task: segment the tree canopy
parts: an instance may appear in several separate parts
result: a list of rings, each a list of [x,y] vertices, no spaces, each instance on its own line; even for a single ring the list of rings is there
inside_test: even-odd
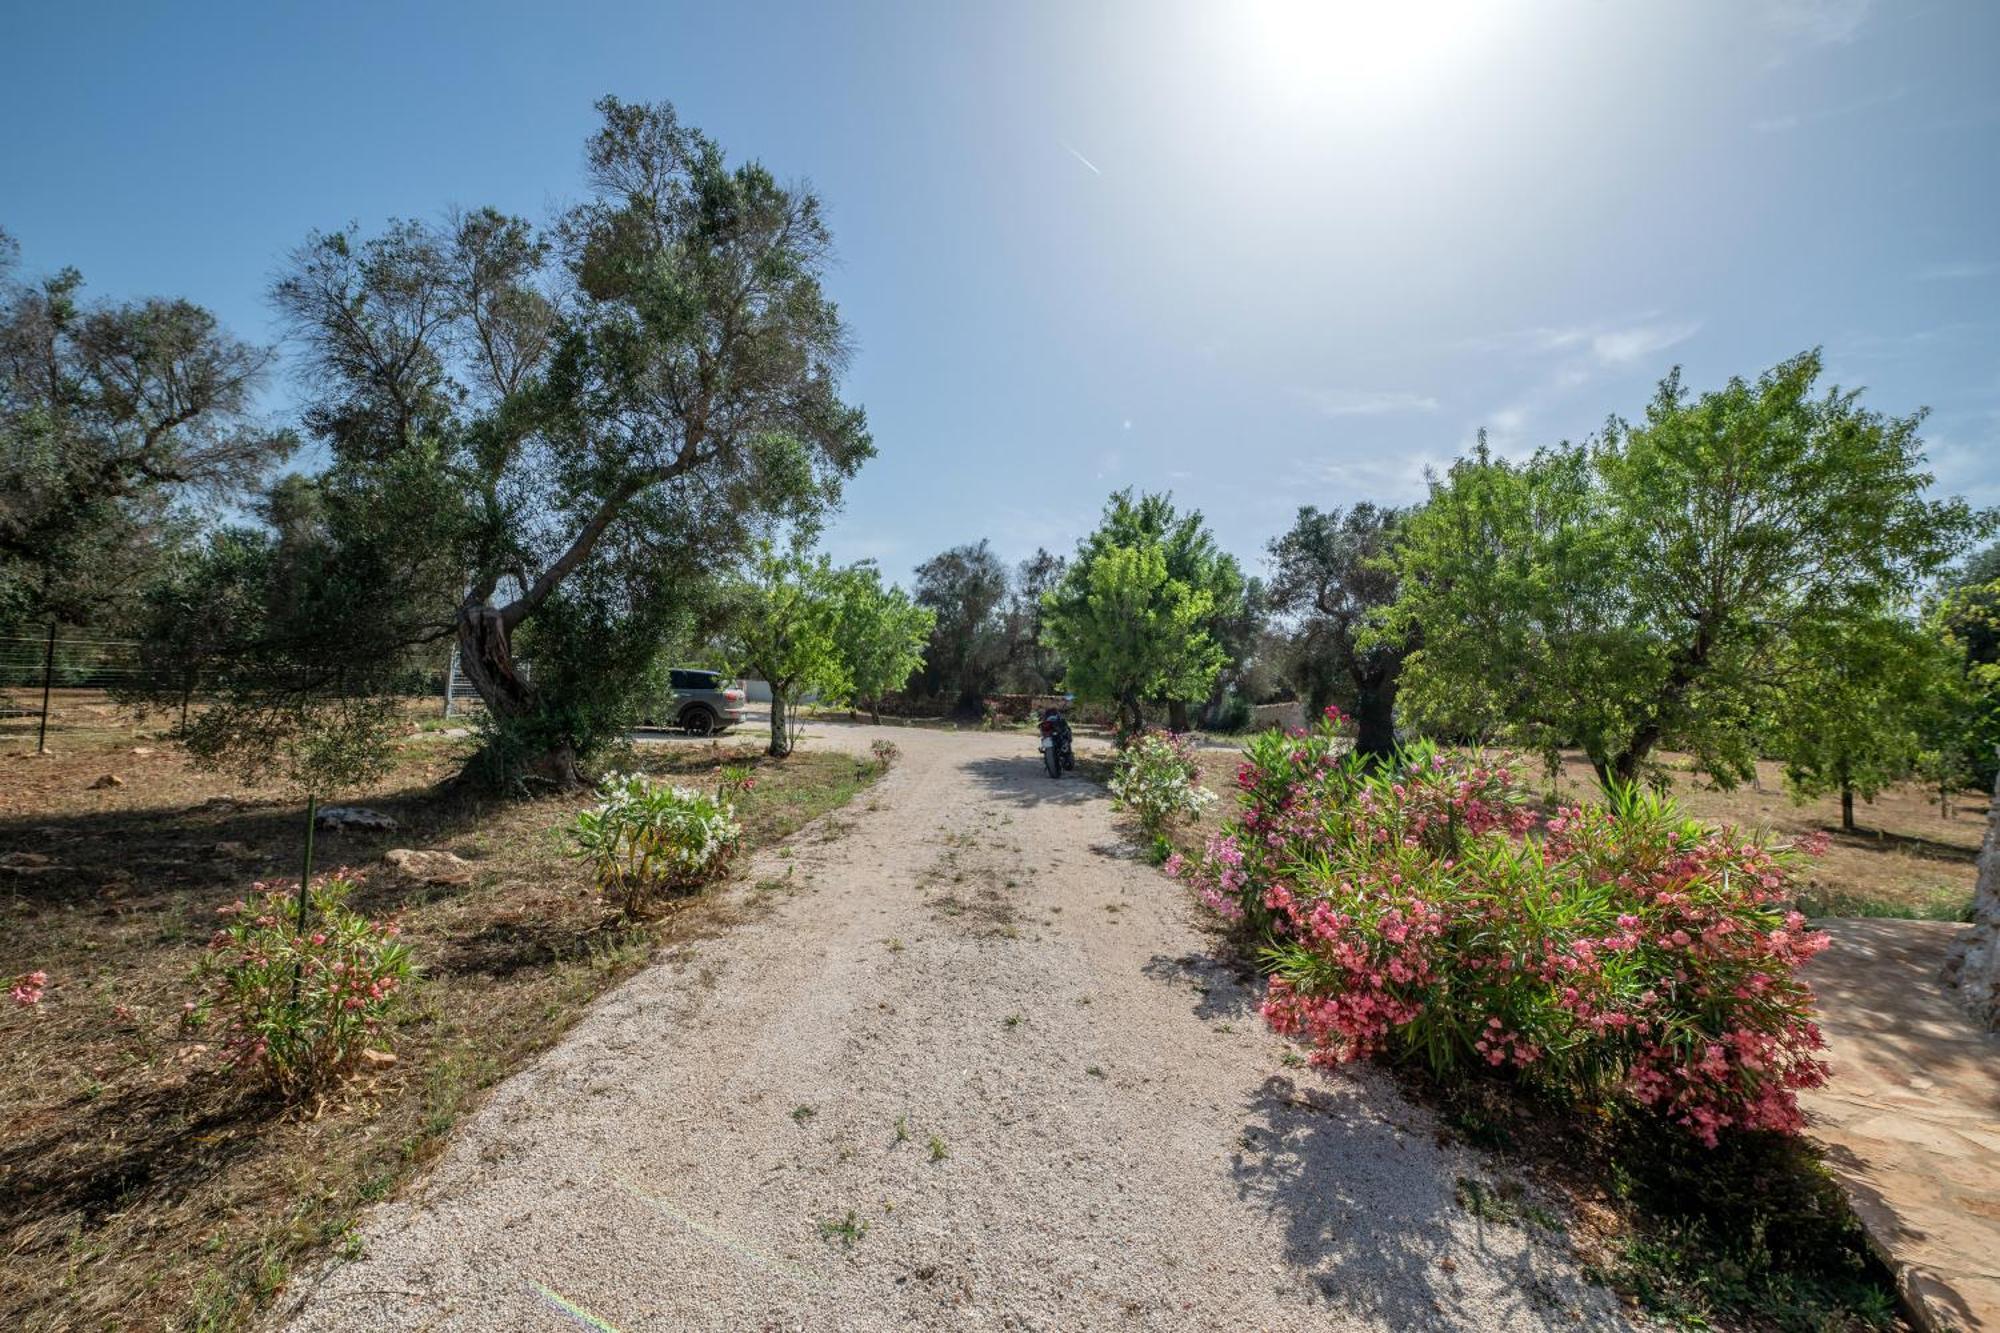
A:
[[[1348,706],[1357,721],[1357,751],[1375,757],[1387,756],[1395,747],[1394,703],[1408,635],[1388,632],[1378,622],[1397,595],[1397,575],[1391,555],[1402,511],[1363,501],[1346,510],[1301,506],[1291,530],[1270,542],[1269,553],[1274,572],[1266,594],[1273,610],[1293,621],[1292,655],[1305,668],[1296,672],[1309,711],[1315,714],[1335,700]]]
[[[1426,725],[1458,734],[1508,733],[1551,756],[1562,744],[1579,744],[1606,783],[1633,782],[1663,743],[1687,750],[1710,776],[1726,784],[1747,777],[1761,728],[1800,644],[1832,619],[1908,610],[1922,581],[1938,573],[1984,524],[1962,501],[1928,499],[1917,416],[1889,417],[1861,407],[1858,391],[1820,390],[1821,358],[1815,351],[1695,397],[1670,373],[1636,427],[1614,419],[1596,443],[1544,449],[1522,464],[1496,458],[1484,444],[1432,483],[1429,503],[1406,522],[1395,563],[1401,581],[1391,625],[1423,638],[1406,663],[1403,697]]]
[[[1149,701],[1182,702],[1206,698],[1227,658],[1209,628],[1215,622],[1217,589],[1241,599],[1243,582],[1232,558],[1220,553],[1198,514],[1177,515],[1166,497],[1149,495],[1135,501],[1129,491],[1112,495],[1099,528],[1083,540],[1059,583],[1045,595],[1046,627],[1051,643],[1066,658],[1065,686],[1079,695],[1115,703],[1126,731],[1142,729]]]
[[[168,298],[92,303],[82,298],[83,276],[69,267],[35,285],[13,280],[14,246],[0,231],[0,625],[47,619],[89,624],[111,603],[129,598],[143,573],[170,549],[175,517],[193,506],[218,506],[243,499],[297,444],[293,434],[266,425],[254,412],[255,395],[271,362],[270,350],[243,342],[222,329],[213,314],[188,300]]]
[[[451,638],[493,721],[494,748],[519,757],[515,772],[563,785],[576,781],[578,754],[610,724],[607,710],[570,708],[558,694],[578,678],[542,669],[539,660],[597,658],[593,688],[615,692],[649,669],[647,646],[675,605],[699,596],[708,572],[781,522],[812,522],[838,501],[842,484],[873,452],[862,413],[838,396],[849,343],[821,281],[832,247],[818,198],[752,162],[731,166],[714,140],[680,122],[671,106],[605,99],[586,153],[591,194],[545,229],[485,208],[437,224],[397,221],[371,237],[349,230],[312,235],[292,256],[272,294],[303,354],[310,395],[304,419],[334,460],[320,483],[331,504],[365,512],[367,521],[332,525],[320,578],[332,587],[375,581],[363,604],[332,596],[293,647],[303,652],[378,657]],[[536,670],[516,661],[515,637],[535,641]]]

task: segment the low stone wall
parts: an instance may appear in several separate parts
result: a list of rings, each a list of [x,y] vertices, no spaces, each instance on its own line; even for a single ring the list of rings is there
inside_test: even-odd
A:
[[[1250,712],[1250,720],[1246,729],[1250,731],[1261,731],[1273,728],[1288,729],[1302,728],[1305,724],[1303,704],[1296,701],[1252,706]]]

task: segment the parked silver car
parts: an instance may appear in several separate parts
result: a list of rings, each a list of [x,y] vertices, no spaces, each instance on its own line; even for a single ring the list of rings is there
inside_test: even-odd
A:
[[[745,692],[735,683],[712,671],[676,668],[670,671],[670,694],[660,701],[645,720],[647,725],[672,726],[696,736],[718,734],[742,722],[745,715]]]

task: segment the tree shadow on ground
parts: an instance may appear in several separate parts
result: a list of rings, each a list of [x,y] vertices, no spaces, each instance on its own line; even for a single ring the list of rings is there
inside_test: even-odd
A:
[[[1062,805],[1067,806],[1108,801],[1109,795],[1095,771],[1106,766],[1079,755],[1077,768],[1058,779],[1051,779],[1044,770],[1038,753],[1025,747],[1021,757],[992,757],[968,760],[962,766],[990,795],[1020,806]]]
[[[1832,845],[1852,850],[1879,853],[1898,853],[1922,859],[1971,865],[1976,862],[1979,848],[1975,846],[1949,843],[1917,835],[1908,835],[1862,827],[1851,833],[1828,829]]]
[[[1246,1097],[1244,1129],[1230,1167],[1239,1196],[1282,1225],[1284,1260],[1307,1274],[1321,1308],[1362,1316],[1391,1328],[1624,1327],[1607,1299],[1584,1284],[1521,1224],[1485,1221],[1456,1202],[1457,1176],[1467,1165],[1432,1136],[1402,1132],[1395,1124],[1410,1112],[1386,1085],[1364,1076],[1309,1090],[1287,1077],[1273,1076]]]
[[[1207,1020],[1230,1020],[1257,1017],[1260,1008],[1262,987],[1258,976],[1233,963],[1214,957],[1191,953],[1173,957],[1158,953],[1140,969],[1144,975],[1167,986],[1184,987],[1194,1000],[1190,1010],[1198,1017]]]

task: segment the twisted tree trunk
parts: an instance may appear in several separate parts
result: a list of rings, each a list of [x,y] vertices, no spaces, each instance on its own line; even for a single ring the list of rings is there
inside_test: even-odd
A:
[[[518,672],[512,657],[510,628],[503,610],[482,603],[462,605],[458,614],[456,628],[460,666],[497,724],[503,725],[532,715],[540,709],[540,698],[531,681]],[[523,776],[563,789],[570,789],[582,783],[574,748],[566,740],[551,744],[542,754],[529,756],[521,766]]]
[[[1989,1027],[2000,1027],[2000,778],[1997,779],[1980,857],[1970,936],[1956,948],[1944,967],[1943,980],[1957,989],[1960,1001],[1977,1022]]]

